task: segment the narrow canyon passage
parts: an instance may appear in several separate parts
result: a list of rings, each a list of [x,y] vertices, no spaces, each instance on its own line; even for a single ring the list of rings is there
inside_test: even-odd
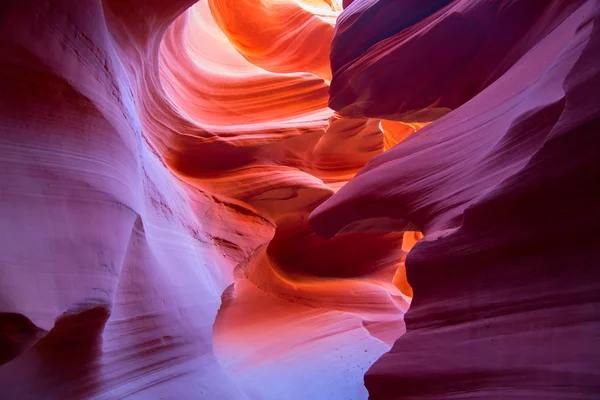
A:
[[[600,366],[598,246],[600,161],[600,39],[598,0],[343,0],[10,0],[0,4],[0,396],[9,399],[379,399],[572,399],[600,397]]]
[[[260,8],[253,2],[215,2],[198,2],[167,30],[160,52],[163,68],[161,78],[167,94],[186,116],[198,124],[209,124],[211,132],[217,132],[229,141],[237,141],[237,150],[245,161],[242,165],[204,172],[180,170],[179,175],[200,190],[250,206],[274,228],[272,236],[233,269],[234,283],[225,290],[213,331],[213,344],[216,358],[242,392],[253,398],[366,398],[363,380],[364,373],[404,332],[403,316],[411,299],[398,288],[408,291],[403,264],[410,241],[403,241],[403,233],[355,233],[324,240],[311,231],[307,221],[309,213],[347,182],[371,158],[384,150],[384,138],[400,140],[399,135],[385,134],[379,119],[340,117],[328,108],[327,82],[331,79],[329,64],[329,47],[338,10],[325,3],[312,2],[311,7],[291,2]],[[280,44],[291,53],[265,46],[271,41],[253,35],[259,33],[253,26],[265,22],[270,35],[292,38],[295,44]],[[218,244],[234,252],[245,237],[240,235],[237,240],[218,238]],[[296,32],[285,22],[293,12],[300,28]]]

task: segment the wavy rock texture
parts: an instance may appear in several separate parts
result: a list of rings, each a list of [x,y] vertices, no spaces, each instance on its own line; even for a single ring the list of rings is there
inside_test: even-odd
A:
[[[19,356],[0,368],[0,390],[3,398],[119,398],[129,395],[187,397],[205,395],[212,398],[243,398],[218,362],[211,345],[212,323],[219,307],[221,292],[231,283],[232,268],[272,235],[273,224],[247,207],[196,188],[171,172],[157,151],[159,141],[169,156],[183,156],[176,146],[186,139],[180,132],[198,130],[171,107],[159,86],[156,51],[170,20],[181,13],[187,5],[170,2],[169,8],[121,2],[4,2],[2,13],[2,103],[2,205],[1,300],[3,333],[3,361]],[[241,243],[237,249],[222,245],[230,241]]]
[[[411,301],[404,271],[405,256],[416,240],[414,234],[375,232],[348,234],[327,242],[312,232],[308,224],[308,214],[352,178],[367,161],[385,149],[380,119],[341,117],[328,108],[329,50],[339,3],[313,0],[248,2],[194,1],[5,1],[0,8],[0,106],[1,202],[0,303],[0,398],[89,398],[328,399],[367,398],[362,374],[404,331],[403,315]]]
[[[210,0],[209,5],[217,23],[234,47],[250,62],[269,71],[285,73],[296,72],[309,72],[331,81],[331,70],[329,66],[329,49],[333,34],[336,17],[341,8],[335,1],[309,0],[261,1],[243,0],[233,2],[229,0]]]
[[[557,399],[594,398],[600,395],[599,331],[600,327],[598,249],[600,158],[600,104],[594,95],[600,88],[600,4],[596,1],[549,2],[543,1],[455,1],[435,11],[435,1],[429,1],[428,16],[415,9],[419,21],[394,34],[368,15],[389,15],[392,9],[403,11],[404,2],[355,1],[340,17],[332,47],[333,76],[330,105],[342,114],[375,118],[405,118],[405,125],[425,110],[453,109],[387,152],[374,158],[357,176],[311,214],[311,226],[326,238],[345,231],[417,227],[425,236],[406,258],[406,271],[415,296],[406,318],[407,332],[367,373],[364,379],[372,399],[455,399],[474,398]],[[367,40],[361,34],[372,32]]]
[[[0,232],[0,398],[21,399],[91,398],[250,399],[357,399],[372,398],[578,398],[598,395],[598,274],[596,270],[598,205],[600,106],[593,96],[600,89],[598,1],[493,0],[353,1],[322,0],[22,0],[2,2],[0,9]],[[403,318],[413,298],[407,332]]]

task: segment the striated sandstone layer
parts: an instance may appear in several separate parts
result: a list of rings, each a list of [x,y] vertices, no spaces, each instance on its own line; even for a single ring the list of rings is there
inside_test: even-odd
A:
[[[454,1],[436,10],[431,0],[427,16],[415,8],[416,23],[407,15],[407,26],[395,35],[367,16],[390,15],[390,8],[400,11],[406,2],[355,1],[340,17],[332,47],[333,76],[330,105],[344,115],[411,120],[426,110],[453,109],[366,165],[357,176],[311,214],[311,226],[322,236],[331,237],[341,231],[418,229],[425,234],[406,259],[406,273],[415,295],[406,319],[407,333],[366,373],[365,382],[372,399],[556,399],[597,398],[600,394],[600,294],[599,249],[600,115],[600,3],[596,1]],[[371,38],[363,38],[362,32],[371,32]]]
[[[0,3],[0,362],[0,399],[321,399],[592,398],[599,395],[598,255],[600,128],[600,41],[597,0],[554,1],[540,0],[199,0],[8,0]]]
[[[1,285],[2,362],[11,361],[0,367],[0,398],[121,398],[126,396],[183,397],[244,398],[235,385],[229,384],[227,374],[219,364],[211,344],[212,325],[219,306],[221,293],[231,282],[232,268],[272,235],[274,225],[248,207],[198,189],[170,171],[159,151],[173,158],[181,154],[177,145],[188,138],[182,132],[199,131],[170,105],[158,83],[157,51],[163,31],[189,4],[182,2],[165,2],[21,1],[1,4],[1,123],[0,148],[2,165],[0,219],[3,234],[0,267]],[[237,249],[222,245],[229,241],[241,243]]]
[[[297,0],[252,2],[216,1],[56,0],[5,1],[0,7],[0,166],[0,227],[3,236],[0,255],[0,398],[39,398],[306,399],[366,399],[363,374],[404,331],[403,315],[412,299],[404,270],[406,255],[419,236],[397,232],[355,232],[329,241],[314,234],[307,221],[311,211],[343,186],[374,156],[384,151],[384,141],[400,142],[393,121],[385,134],[381,119],[341,117],[328,107],[329,49],[339,5],[337,1]]]

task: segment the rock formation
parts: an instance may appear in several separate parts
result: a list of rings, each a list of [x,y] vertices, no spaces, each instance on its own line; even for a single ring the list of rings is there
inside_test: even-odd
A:
[[[1,126],[0,150],[3,173],[1,190],[2,256],[0,396],[8,398],[103,398],[142,397],[231,399],[332,398],[364,398],[367,394],[362,381],[364,372],[404,331],[402,316],[409,304],[404,275],[392,282],[408,251],[402,233],[357,233],[327,242],[310,231],[307,214],[346,183],[371,157],[384,151],[379,119],[340,117],[328,108],[329,46],[339,5],[331,2],[266,2],[255,9],[253,3],[172,1],[31,1],[7,2],[2,5]],[[268,35],[249,23],[253,17],[254,24],[269,22]],[[269,48],[274,35],[283,38],[282,47]],[[318,53],[308,45],[321,37]],[[296,26],[285,22],[293,15]]]
[[[340,18],[333,44],[353,56],[340,55],[339,65],[332,50],[333,78],[330,105],[342,113],[358,116],[420,120],[426,111],[449,108],[453,110],[368,163],[353,180],[311,214],[311,226],[327,238],[341,231],[414,227],[425,235],[405,260],[408,278],[415,296],[406,317],[407,333],[366,373],[365,382],[372,399],[451,399],[464,398],[567,399],[594,398],[600,394],[599,300],[598,243],[600,160],[600,102],[594,95],[600,88],[600,4],[595,1],[456,1],[392,36],[369,15],[390,15],[394,6],[400,15],[404,2],[363,2],[356,0]],[[365,49],[363,31],[371,32],[376,43]]]
[[[584,398],[600,394],[597,247],[600,107],[600,41],[597,0],[556,1],[538,0],[343,0],[7,0],[0,4],[0,366],[0,399],[158,398],[171,399],[327,399]]]

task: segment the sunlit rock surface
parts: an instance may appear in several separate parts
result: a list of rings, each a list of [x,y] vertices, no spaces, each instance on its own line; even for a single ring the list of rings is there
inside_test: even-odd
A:
[[[394,226],[397,230],[418,228],[425,236],[406,258],[406,272],[415,297],[406,318],[407,332],[367,373],[364,379],[372,399],[574,399],[597,397],[600,392],[600,322],[598,248],[600,157],[600,103],[596,97],[600,84],[600,4],[596,1],[455,1],[391,37],[367,17],[410,2],[373,2],[356,0],[340,18],[332,50],[333,79],[330,105],[342,114],[375,118],[415,118],[415,110],[449,108],[453,111],[412,134],[406,128],[381,121],[387,140],[410,134],[405,141],[369,162],[353,180],[311,214],[311,227],[327,238],[337,233]],[[353,56],[336,55],[336,46]],[[365,39],[362,32],[372,29],[372,39]],[[362,42],[377,42],[366,50]]]
[[[333,399],[580,398],[599,394],[597,247],[600,106],[594,96],[599,90],[598,1],[370,0],[6,0],[0,8],[0,399]]]
[[[308,214],[347,182],[367,161],[384,150],[380,119],[341,117],[328,108],[329,49],[337,14],[342,10],[338,2],[298,1],[233,2],[229,1],[69,1],[7,1],[0,6],[1,51],[0,56],[0,165],[0,221],[3,237],[0,258],[0,398],[89,398],[328,399],[367,398],[362,375],[404,331],[403,315],[410,303],[406,279],[398,275],[412,242],[399,233],[374,232],[351,234],[329,241],[314,234],[308,224]]]

